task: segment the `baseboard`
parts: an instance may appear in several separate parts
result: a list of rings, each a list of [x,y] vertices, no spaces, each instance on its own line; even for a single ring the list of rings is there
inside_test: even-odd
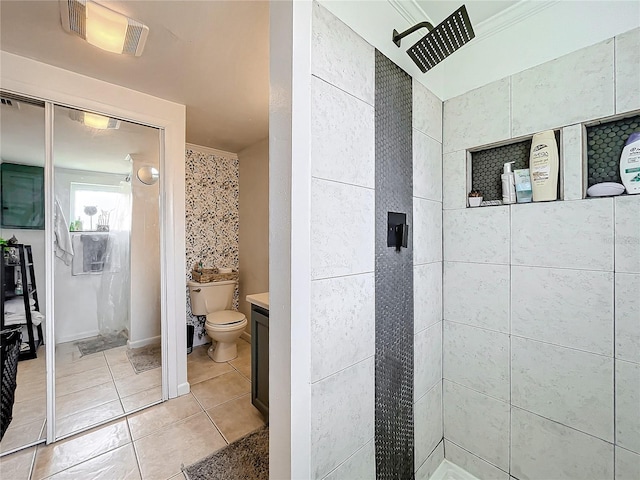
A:
[[[251,335],[245,331],[245,332],[242,333],[240,338],[241,338],[249,343],[251,343]]]
[[[96,330],[94,331],[90,331],[78,333],[62,337],[56,337],[56,344],[66,343],[98,336],[100,331]]]
[[[161,343],[161,337],[159,336],[154,336],[156,337],[151,337],[144,339],[133,341],[129,340],[127,343],[128,347],[132,349],[136,348],[140,348],[148,345],[157,344]]]
[[[430,478],[429,480],[480,480],[460,467],[449,461],[445,459],[436,470]]]
[[[184,382],[186,383],[179,384],[177,390],[177,395],[180,396],[187,394],[190,392],[190,385],[188,382]]]

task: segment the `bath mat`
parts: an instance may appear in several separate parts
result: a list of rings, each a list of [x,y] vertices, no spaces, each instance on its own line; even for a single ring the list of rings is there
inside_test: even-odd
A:
[[[183,472],[188,480],[269,480],[269,430],[267,425],[232,443],[190,466],[183,468]]]
[[[161,367],[161,345],[157,344],[158,345],[151,345],[135,349],[127,350],[127,355],[136,373],[138,374],[148,370]]]
[[[102,335],[88,339],[79,341],[75,343],[80,351],[82,356],[93,354],[114,348],[126,345],[128,340],[126,332],[122,331],[120,333],[102,336]]]

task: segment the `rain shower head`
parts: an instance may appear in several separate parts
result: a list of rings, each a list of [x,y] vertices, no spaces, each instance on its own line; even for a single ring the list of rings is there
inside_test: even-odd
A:
[[[401,33],[393,30],[393,41],[399,48],[401,39],[421,28],[426,28],[430,31],[420,40],[407,50],[408,54],[421,71],[425,73],[471,40],[475,35],[465,5],[462,6],[434,28],[429,22],[422,22]]]

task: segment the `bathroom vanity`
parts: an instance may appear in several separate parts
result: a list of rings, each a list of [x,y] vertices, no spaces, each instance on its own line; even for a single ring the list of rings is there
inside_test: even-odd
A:
[[[246,301],[251,304],[251,377],[252,403],[268,420],[269,400],[269,292],[256,294],[246,296]]]

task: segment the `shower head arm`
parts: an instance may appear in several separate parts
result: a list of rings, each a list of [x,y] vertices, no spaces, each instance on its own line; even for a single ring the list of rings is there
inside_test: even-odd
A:
[[[435,27],[429,22],[425,21],[417,24],[401,33],[399,33],[394,29],[392,38],[397,47],[400,47],[401,43],[401,39],[422,28],[427,28],[430,32]]]

